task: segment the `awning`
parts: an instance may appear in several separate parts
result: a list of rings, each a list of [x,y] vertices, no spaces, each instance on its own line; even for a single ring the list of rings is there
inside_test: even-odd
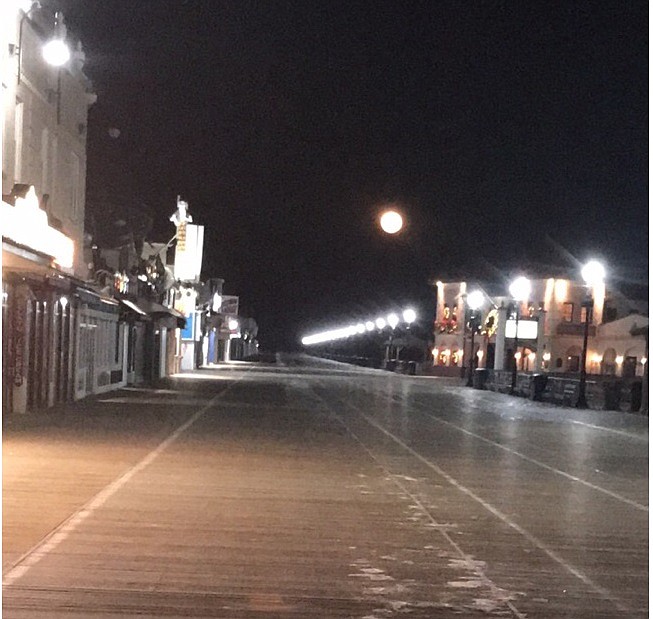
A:
[[[41,287],[47,287],[56,289],[65,292],[69,292],[74,288],[76,284],[70,276],[46,265],[38,264],[34,262],[28,262],[27,267],[22,263],[18,267],[14,261],[10,266],[4,259],[6,257],[3,255],[2,275],[3,281],[13,281],[18,282],[23,281]]]
[[[172,329],[175,328],[184,328],[186,323],[186,319],[183,314],[172,308],[162,305],[158,303],[146,300],[139,300],[140,307],[144,310],[155,320],[157,320],[160,326]]]
[[[131,311],[139,317],[147,317],[148,313],[142,309],[137,305],[131,301],[124,299],[122,299],[119,301]]]
[[[92,309],[108,313],[118,313],[119,309],[119,302],[112,298],[103,296],[102,294],[92,291],[86,288],[76,287],[75,294],[83,303],[88,305]]]

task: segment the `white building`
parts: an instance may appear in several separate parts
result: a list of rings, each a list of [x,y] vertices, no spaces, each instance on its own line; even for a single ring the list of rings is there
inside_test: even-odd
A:
[[[84,55],[80,43],[67,35],[63,17],[34,3],[5,0],[0,9],[3,122],[2,163],[3,409],[10,414],[41,408],[110,387],[115,371],[117,310],[115,303],[86,289],[83,282],[87,274],[83,249],[86,161],[86,128],[88,107],[95,101],[90,82],[83,73]]]
[[[20,6],[30,7],[30,3],[7,0],[2,7],[3,44],[1,48],[2,62],[3,114],[2,194],[10,196],[16,184],[34,185],[42,209],[47,213],[50,224],[72,239],[75,245],[73,272],[78,278],[85,279],[87,269],[83,259],[84,208],[85,202],[87,111],[96,99],[90,82],[83,72],[85,57],[80,43],[67,38],[66,28],[61,14],[54,15],[36,4],[26,12]],[[45,46],[54,39],[64,40],[70,51],[70,59],[59,66],[49,65],[44,56]]]

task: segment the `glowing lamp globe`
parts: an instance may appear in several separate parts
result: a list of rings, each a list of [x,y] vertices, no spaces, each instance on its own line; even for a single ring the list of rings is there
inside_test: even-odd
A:
[[[55,67],[59,67],[62,66],[68,62],[71,56],[70,51],[68,47],[63,40],[54,38],[47,42],[43,47],[42,51],[43,57],[48,64]]]
[[[523,277],[519,277],[509,286],[509,291],[512,297],[513,298],[518,301],[527,301],[531,291],[531,283],[527,278]]]
[[[467,299],[467,303],[470,309],[475,311],[479,309],[483,305],[484,299],[483,294],[480,290],[476,290],[468,294]]]
[[[585,283],[589,286],[591,286],[603,283],[605,276],[605,270],[602,264],[594,260],[587,263],[582,269],[581,274]]]
[[[413,309],[409,308],[403,311],[403,318],[405,322],[409,324],[413,323],[416,319],[417,317],[416,313]]]
[[[380,218],[380,223],[382,230],[388,234],[396,234],[403,228],[403,217],[396,211],[390,210],[383,213]]]

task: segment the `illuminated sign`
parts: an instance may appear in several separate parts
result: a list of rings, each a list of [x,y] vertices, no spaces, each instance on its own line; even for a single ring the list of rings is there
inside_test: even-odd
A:
[[[203,237],[204,227],[186,223],[183,225],[184,233],[183,243],[178,242],[176,247],[174,269],[174,276],[176,280],[198,282],[201,270],[203,253]],[[179,229],[183,229],[181,225]]]
[[[46,212],[40,208],[35,189],[32,185],[24,198],[17,197],[15,207],[2,201],[2,209],[0,215],[2,237],[9,239],[18,244],[52,257],[59,266],[66,268],[72,268],[74,255],[74,241],[58,230],[49,226]]]
[[[195,312],[191,312],[189,316],[187,316],[185,326],[181,331],[181,338],[184,340],[194,340],[195,318]]]
[[[199,282],[202,263],[203,245],[203,226],[192,225],[193,218],[188,212],[188,203],[177,197],[177,209],[170,218],[177,228],[174,273],[175,280]]]
[[[519,328],[518,339],[523,340],[537,340],[538,326],[538,320],[531,320],[525,319],[523,320],[519,320]],[[515,339],[516,321],[510,318],[506,323],[506,330],[505,337],[509,339]]]
[[[186,230],[187,222],[181,222],[177,230],[177,250],[181,252],[186,251]]]

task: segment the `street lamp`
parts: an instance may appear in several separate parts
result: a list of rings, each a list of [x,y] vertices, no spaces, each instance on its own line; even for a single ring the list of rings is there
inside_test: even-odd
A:
[[[52,37],[46,42],[42,49],[43,57],[48,64],[55,67],[60,67],[67,63],[71,56],[70,50],[68,46],[65,42],[66,34],[66,27],[64,24],[62,12],[56,12],[55,17],[54,32]]]
[[[43,58],[48,65],[59,68],[66,64],[70,60],[71,54],[70,49],[65,42],[66,36],[66,27],[64,23],[62,12],[57,12],[55,15],[54,30],[53,35],[41,48],[41,53]],[[18,67],[17,68],[17,83],[20,84],[22,80],[22,61],[24,41],[23,40],[23,27],[26,20],[31,19],[31,12],[41,8],[39,2],[33,1],[27,1],[22,8],[23,15],[20,21],[17,45],[10,44],[9,49],[9,54],[17,56]]]
[[[71,53],[69,47],[65,42],[66,36],[66,27],[63,20],[63,16],[61,12],[57,12],[55,16],[54,31],[53,36],[42,46],[42,55],[47,64],[57,69],[56,111],[57,124],[60,124],[61,120],[62,75],[61,71],[63,66],[67,64],[71,57]]]
[[[592,294],[592,287],[599,284],[602,284],[605,276],[605,270],[602,264],[594,260],[587,263],[581,270],[581,275],[587,287],[586,295],[581,305],[585,310],[585,317],[583,341],[581,360],[579,390],[579,396],[576,405],[577,408],[587,408],[586,391],[586,382],[587,376],[586,367],[589,327],[592,318],[594,301]]]
[[[417,317],[416,313],[413,309],[409,308],[404,310],[402,315],[404,320],[407,324],[409,326],[415,321]]]
[[[467,386],[473,386],[473,377],[475,366],[474,341],[475,333],[478,327],[478,317],[477,310],[479,310],[483,303],[483,293],[478,290],[476,290],[467,295],[466,301],[467,306],[471,311],[469,320],[471,331],[471,345],[469,365],[467,381]]]
[[[525,277],[521,276],[514,280],[509,287],[510,294],[514,301],[515,313],[515,329],[513,359],[511,385],[509,393],[514,395],[517,381],[517,358],[518,338],[519,318],[521,310],[521,303],[528,300],[531,289],[531,282]]]
[[[389,362],[393,361],[393,349],[394,331],[399,323],[399,317],[394,313],[390,313],[387,317],[387,323],[391,329],[389,338],[389,342],[387,352],[387,361]]]

